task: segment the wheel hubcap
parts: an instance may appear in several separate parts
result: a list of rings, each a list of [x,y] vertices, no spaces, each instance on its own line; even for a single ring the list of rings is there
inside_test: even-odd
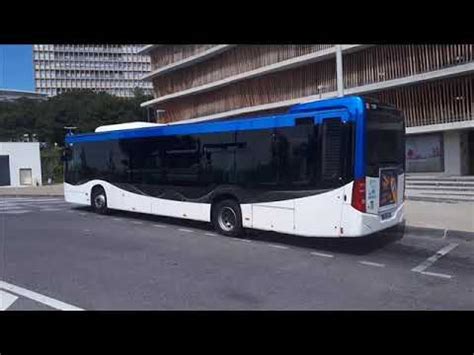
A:
[[[105,197],[104,195],[100,194],[95,197],[94,201],[96,208],[100,209],[104,207],[106,202]]]
[[[234,210],[229,207],[224,207],[220,212],[218,217],[218,221],[219,225],[223,230],[227,231],[231,231],[235,228],[237,219],[237,217],[234,211]]]

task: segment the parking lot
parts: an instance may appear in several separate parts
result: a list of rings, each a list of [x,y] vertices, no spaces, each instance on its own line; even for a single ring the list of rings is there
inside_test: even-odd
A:
[[[208,224],[132,213],[116,212],[105,216],[92,213],[89,209],[68,204],[59,197],[3,197],[0,201],[0,299],[0,310],[95,310],[244,309],[295,309],[299,310],[366,309],[383,310],[474,309],[474,250],[471,236],[446,231],[442,233],[408,232],[402,237],[388,233],[353,240],[300,238],[252,230],[240,239],[217,235]]]

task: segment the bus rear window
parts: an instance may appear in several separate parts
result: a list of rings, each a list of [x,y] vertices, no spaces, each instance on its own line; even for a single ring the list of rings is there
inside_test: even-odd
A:
[[[378,176],[380,167],[397,167],[404,168],[405,140],[405,130],[403,117],[399,114],[388,112],[382,110],[367,112],[367,138],[366,142],[367,154],[367,176]]]

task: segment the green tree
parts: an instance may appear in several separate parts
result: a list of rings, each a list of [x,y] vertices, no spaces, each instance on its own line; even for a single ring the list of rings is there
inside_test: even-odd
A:
[[[0,141],[19,141],[25,133],[31,136],[35,133],[39,141],[47,143],[48,147],[41,150],[44,183],[51,176],[56,183],[62,180],[62,165],[60,161],[61,148],[64,144],[65,126],[77,126],[77,133],[93,132],[97,126],[135,121],[147,121],[147,111],[140,107],[141,103],[153,97],[144,95],[143,89],[135,88],[133,97],[127,98],[116,97],[104,92],[96,93],[90,90],[76,90],[61,94],[44,101],[39,101],[28,99],[22,99],[12,102],[0,102]],[[54,143],[57,143],[59,147],[55,147]]]

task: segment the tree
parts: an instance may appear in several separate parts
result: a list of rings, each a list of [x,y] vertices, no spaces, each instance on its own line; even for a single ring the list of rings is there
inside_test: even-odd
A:
[[[40,141],[52,144],[56,143],[63,145],[65,133],[64,126],[78,126],[77,133],[93,132],[97,126],[134,121],[147,121],[147,111],[140,107],[141,103],[152,98],[145,95],[142,89],[136,87],[133,98],[124,98],[113,96],[104,92],[96,93],[90,90],[76,90],[64,93],[51,98],[46,101],[38,101],[27,99],[20,99],[14,102],[0,103],[0,140],[17,140],[24,134],[37,134]]]

